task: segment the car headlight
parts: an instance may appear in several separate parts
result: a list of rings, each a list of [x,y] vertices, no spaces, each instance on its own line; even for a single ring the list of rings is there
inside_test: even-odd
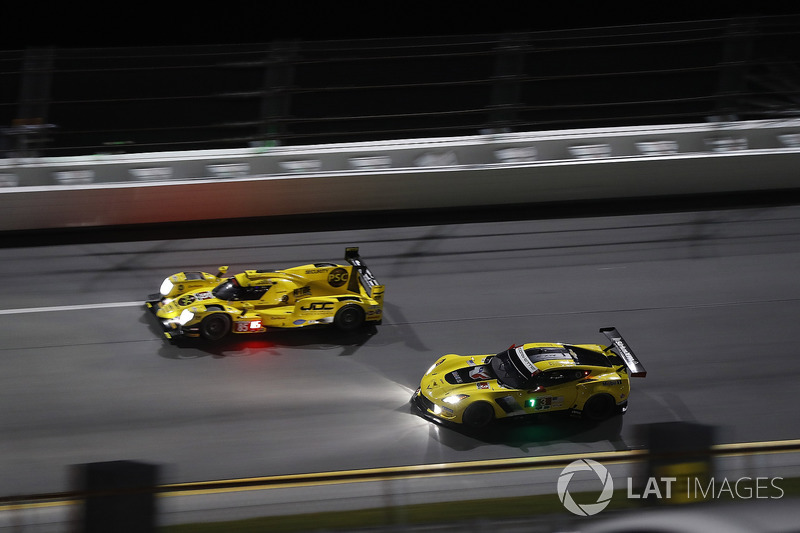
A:
[[[438,365],[434,364],[425,372],[425,375],[427,375],[431,373],[436,367]]]
[[[174,285],[170,279],[171,278],[166,278],[162,283],[160,288],[160,292],[163,296],[167,296],[172,290]]]
[[[456,404],[460,402],[462,400],[469,397],[469,395],[463,394],[458,394],[456,395],[452,395],[444,398],[442,401],[449,404]]]
[[[193,319],[195,315],[192,311],[188,309],[184,309],[181,313],[178,319],[178,323],[182,326],[189,322]]]

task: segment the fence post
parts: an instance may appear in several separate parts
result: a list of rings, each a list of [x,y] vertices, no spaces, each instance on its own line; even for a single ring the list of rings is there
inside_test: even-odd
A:
[[[643,478],[639,480],[640,492],[648,503],[660,505],[687,503],[705,500],[709,495],[705,491],[714,476],[712,460],[710,453],[715,437],[715,428],[711,426],[686,422],[665,422],[644,426],[645,437],[650,451]]]
[[[156,531],[156,500],[155,489],[157,485],[158,467],[154,465],[132,461],[113,461],[78,465],[76,469],[76,489],[86,495],[80,513],[77,531],[81,533],[106,533],[112,531],[116,533],[152,533]]]

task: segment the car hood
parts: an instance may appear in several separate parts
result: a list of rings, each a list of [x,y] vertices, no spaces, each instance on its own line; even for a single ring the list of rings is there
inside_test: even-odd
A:
[[[479,390],[495,390],[503,387],[498,383],[494,372],[490,364],[491,356],[453,356],[442,359],[430,373],[425,375],[421,381],[420,387],[429,396],[433,398],[441,398],[452,394],[463,393],[468,394],[472,391]]]
[[[164,318],[171,318],[179,315],[185,309],[199,305],[207,305],[213,302],[217,302],[217,300],[209,290],[204,289],[188,292],[177,297],[162,306],[157,312],[158,316]]]

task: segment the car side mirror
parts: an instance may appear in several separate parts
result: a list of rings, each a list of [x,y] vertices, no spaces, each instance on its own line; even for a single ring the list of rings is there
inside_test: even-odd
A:
[[[229,267],[227,266],[220,266],[217,274],[216,275],[217,278],[219,278],[223,276],[227,271]]]

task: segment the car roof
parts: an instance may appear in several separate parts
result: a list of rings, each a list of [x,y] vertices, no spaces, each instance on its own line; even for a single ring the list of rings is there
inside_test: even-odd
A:
[[[564,345],[552,343],[528,343],[518,347],[513,350],[522,361],[524,365],[530,369],[530,367],[523,358],[526,358],[532,366],[539,370],[544,370],[559,367],[575,366],[577,363],[570,351]]]
[[[520,347],[525,355],[538,370],[546,370],[560,367],[591,366],[611,367],[611,363],[601,351],[590,349],[584,346],[567,345],[559,343],[528,343]]]

